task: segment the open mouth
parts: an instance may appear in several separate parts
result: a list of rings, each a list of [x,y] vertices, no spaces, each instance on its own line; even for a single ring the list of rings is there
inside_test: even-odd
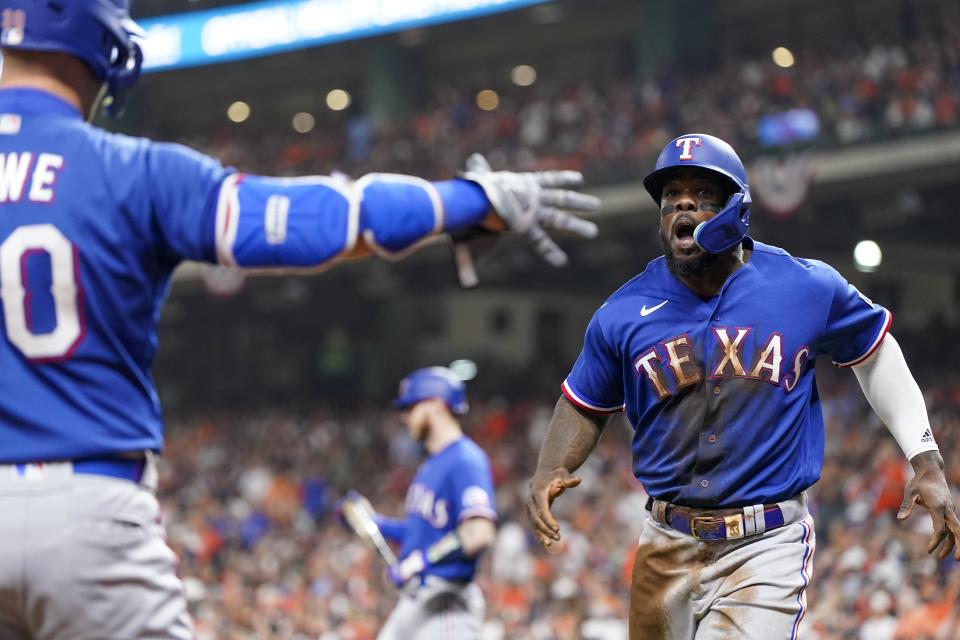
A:
[[[684,249],[694,247],[694,233],[696,225],[693,219],[688,218],[684,218],[679,220],[674,224],[673,231],[676,247]]]

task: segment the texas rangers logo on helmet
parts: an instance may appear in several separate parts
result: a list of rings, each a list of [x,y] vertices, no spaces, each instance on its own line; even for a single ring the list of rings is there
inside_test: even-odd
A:
[[[680,160],[693,160],[692,148],[694,145],[699,146],[701,145],[701,137],[690,137],[688,138],[681,138],[676,140],[675,145],[678,149],[682,147],[682,151],[679,157]]]
[[[0,42],[5,46],[17,46],[23,43],[24,37],[24,31],[26,23],[26,12],[21,9],[8,9],[3,10],[1,19],[0,29],[2,29],[2,33],[0,33]]]

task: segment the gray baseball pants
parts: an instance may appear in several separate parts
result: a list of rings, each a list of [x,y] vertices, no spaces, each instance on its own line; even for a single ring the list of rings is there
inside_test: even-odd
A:
[[[424,585],[409,585],[401,590],[400,599],[379,634],[376,640],[479,640],[485,611],[485,601],[481,590],[475,582],[463,583],[452,582],[435,576],[427,576]]]
[[[661,524],[648,515],[640,539],[633,571],[630,610],[630,639],[638,640],[795,640],[806,608],[806,590],[811,577],[815,538],[813,522],[804,497],[779,503],[784,516],[785,526],[756,535],[735,540],[704,542]]]
[[[103,476],[74,473],[70,462],[39,465],[0,465],[0,637],[4,640],[190,640],[192,630],[181,582],[176,575],[176,556],[165,542],[158,503],[151,488],[130,481]]]

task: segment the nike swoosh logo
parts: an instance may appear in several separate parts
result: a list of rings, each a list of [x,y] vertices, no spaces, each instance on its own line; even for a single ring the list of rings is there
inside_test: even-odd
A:
[[[661,308],[666,304],[667,304],[668,300],[664,300],[664,301],[657,305],[648,309],[644,304],[642,308],[640,314],[643,317],[645,317]]]

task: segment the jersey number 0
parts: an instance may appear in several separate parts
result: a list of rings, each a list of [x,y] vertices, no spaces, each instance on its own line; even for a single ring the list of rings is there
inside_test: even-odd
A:
[[[7,338],[30,360],[62,359],[69,356],[83,337],[83,326],[79,306],[80,289],[77,283],[77,256],[75,246],[52,224],[36,224],[18,227],[0,246],[0,287]],[[27,273],[28,258],[35,253],[46,253],[50,261],[51,284],[49,292],[53,299],[55,314],[55,326],[46,332],[34,333],[31,321],[31,296],[46,293],[29,289]]]

